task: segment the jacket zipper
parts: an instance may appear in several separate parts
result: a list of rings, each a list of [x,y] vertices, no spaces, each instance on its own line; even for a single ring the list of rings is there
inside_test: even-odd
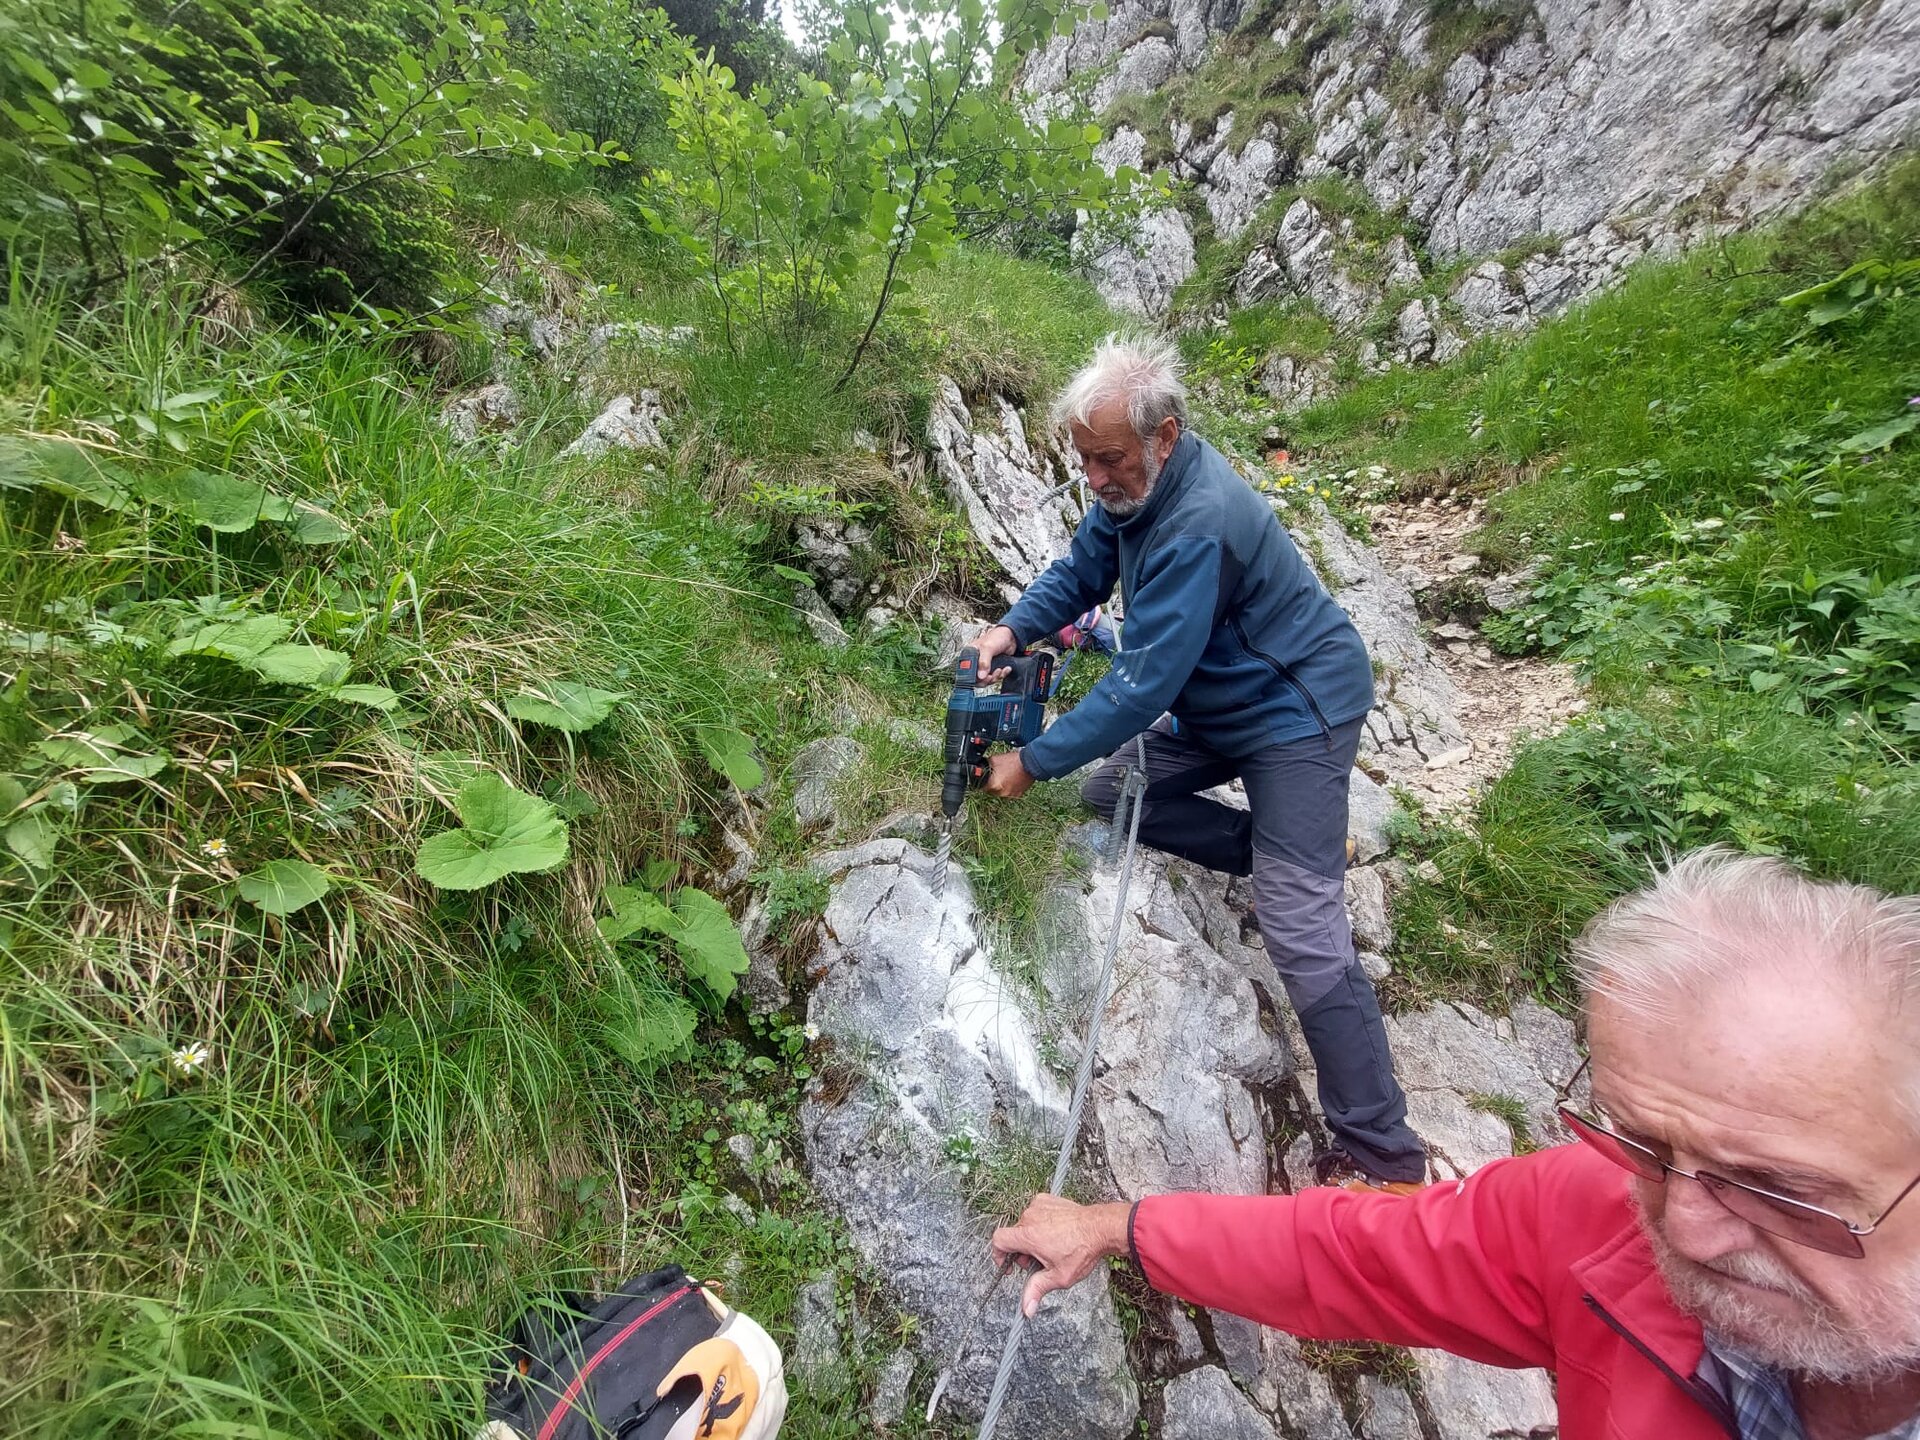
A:
[[[588,1376],[606,1356],[667,1307],[692,1292],[693,1286],[683,1286],[655,1303],[606,1342],[583,1364],[567,1386],[558,1403],[549,1413],[539,1430],[537,1440],[550,1440],[572,1407]]]
[[[1331,740],[1331,728],[1312,694],[1287,666],[1253,645],[1237,616],[1228,622],[1245,651],[1269,667],[1278,677],[1298,694],[1308,707],[1324,738]]]
[[[1731,1438],[1739,1440],[1740,1433],[1737,1420],[1726,1401],[1717,1390],[1696,1378],[1683,1377],[1613,1316],[1591,1295],[1582,1295],[1583,1302],[1611,1329],[1658,1369],[1690,1398],[1707,1410]]]

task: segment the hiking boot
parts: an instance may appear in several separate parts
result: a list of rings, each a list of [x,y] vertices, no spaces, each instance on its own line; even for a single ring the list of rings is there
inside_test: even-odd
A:
[[[1336,1186],[1361,1193],[1379,1193],[1403,1196],[1415,1195],[1427,1187],[1427,1181],[1391,1181],[1370,1174],[1360,1167],[1344,1150],[1333,1148],[1314,1156],[1313,1165],[1314,1184],[1321,1186]]]

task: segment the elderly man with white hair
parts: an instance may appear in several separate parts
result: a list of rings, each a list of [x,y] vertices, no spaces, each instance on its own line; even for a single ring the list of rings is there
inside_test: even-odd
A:
[[[1092,807],[1111,817],[1135,736],[1145,732],[1146,792],[1139,833],[1143,842],[1210,868],[1252,878],[1258,925],[1314,1056],[1321,1104],[1334,1144],[1315,1161],[1318,1179],[1410,1191],[1425,1175],[1424,1147],[1409,1128],[1373,986],[1356,959],[1344,898],[1349,777],[1373,694],[1370,659],[1352,622],[1324,589],[1268,506],[1216,450],[1189,430],[1177,356],[1164,342],[1108,338],[1060,396],[1054,418],[1067,429],[1098,503],[1079,526],[1069,553],[1040,575],[1004,618],[975,639],[983,672],[993,679],[995,658],[1058,630],[1120,589],[1124,600],[1123,650],[1087,698],[1022,750],[993,757],[985,789],[1008,799],[1103,756],[1110,757],[1082,790]],[[1236,809],[1199,793],[1237,777],[1244,783],[1249,809]]]
[[[1437,1347],[1489,1364],[1554,1370],[1563,1440],[1610,1437],[1656,1440],[1858,1440],[1920,1437],[1920,1202],[1909,1199],[1920,1179],[1920,899],[1809,878],[1782,861],[1711,849],[1695,853],[1598,914],[1576,945],[1589,1029],[1592,1105],[1561,1107],[1576,1142],[1488,1165],[1467,1179],[1403,1200],[1324,1189],[1277,1197],[1166,1196],[1086,1208],[1043,1195],[993,1240],[996,1251],[1037,1258],[1024,1303],[1079,1281],[1106,1256],[1129,1255],[1158,1289],[1307,1337]]]

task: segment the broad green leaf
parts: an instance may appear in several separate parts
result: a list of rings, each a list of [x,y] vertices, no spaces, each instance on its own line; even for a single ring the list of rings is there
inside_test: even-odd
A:
[[[808,572],[776,563],[772,567],[775,574],[784,580],[812,588],[816,588],[816,580]]]
[[[297,502],[291,506],[291,512],[286,518],[290,536],[297,543],[316,546],[340,543],[351,539],[353,532],[345,523],[327,511],[303,502]]]
[[[1776,688],[1786,682],[1787,676],[1780,672],[1761,670],[1756,670],[1749,673],[1749,682],[1753,691],[1763,693]]]
[[[648,1068],[678,1055],[698,1024],[698,1014],[682,1000],[668,995],[647,993],[624,974],[603,988],[598,998],[603,1018],[602,1032],[610,1049],[636,1067]]]
[[[36,743],[35,749],[59,765],[79,770],[80,783],[95,785],[150,778],[166,768],[172,759],[166,752],[148,753],[134,749],[126,743],[139,737],[131,725],[117,724],[104,727],[93,733],[80,733],[51,737]]]
[[[464,825],[429,838],[420,847],[415,865],[422,877],[443,889],[474,891],[511,874],[550,870],[565,861],[568,851],[567,827],[550,802],[520,791],[490,771],[470,779],[460,790],[454,806]]]
[[[1837,449],[1843,453],[1862,454],[1888,446],[1895,440],[1920,426],[1920,410],[1913,410],[1861,431],[1840,442]]]
[[[513,718],[569,732],[585,732],[606,720],[619,702],[627,698],[629,691],[606,691],[576,682],[555,680],[547,682],[506,700],[505,709]]]
[[[567,820],[592,817],[601,813],[602,806],[591,793],[576,786],[569,785],[551,797],[557,812]]]
[[[165,652],[170,656],[189,654],[211,654],[243,662],[249,661],[284,639],[294,628],[291,621],[275,613],[217,621],[201,625],[171,643]]]
[[[140,495],[150,503],[178,513],[196,523],[220,533],[239,533],[251,529],[259,519],[283,519],[288,509],[287,503],[256,484],[205,471],[191,470],[142,477],[139,482]]]
[[[600,935],[610,944],[616,944],[638,933],[673,934],[681,924],[674,913],[650,891],[636,887],[608,885],[603,893],[613,913],[596,921]]]
[[[392,711],[399,702],[399,695],[390,688],[374,684],[355,683],[330,686],[322,688],[319,693],[329,698],[371,707],[383,711]]]
[[[724,726],[701,726],[696,733],[701,750],[713,768],[725,775],[734,786],[743,791],[752,791],[764,781],[764,771],[754,755],[752,738],[739,730]]]
[[[241,662],[264,679],[279,683],[310,686],[337,686],[346,673],[350,660],[346,654],[324,647],[300,644],[275,644]]]
[[[220,392],[216,389],[205,389],[189,392],[182,392],[168,397],[161,402],[160,409],[173,418],[180,418],[219,398]]]
[[[733,995],[738,976],[746,972],[749,962],[737,927],[725,906],[714,897],[694,887],[682,887],[675,896],[674,909],[681,927],[672,935],[682,962],[688,972],[704,983],[722,1001]]]
[[[51,869],[58,836],[56,819],[44,810],[37,809],[6,825],[5,841],[9,850],[28,865],[41,870]]]
[[[0,488],[28,488],[36,485],[67,497],[83,500],[111,511],[122,512],[134,508],[135,502],[119,469],[86,448],[66,442],[29,442],[0,438]]]
[[[238,880],[237,885],[241,897],[268,914],[283,916],[293,913],[325,895],[333,885],[327,872],[305,861],[294,859],[273,860]]]

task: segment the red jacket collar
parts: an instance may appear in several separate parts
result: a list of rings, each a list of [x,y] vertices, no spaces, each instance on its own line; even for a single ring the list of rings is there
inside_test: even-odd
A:
[[[1679,1376],[1693,1377],[1705,1350],[1702,1325],[1676,1306],[1656,1268],[1651,1247],[1635,1216],[1629,1213],[1623,1225],[1607,1241],[1570,1267],[1577,1284],[1621,1326]]]

